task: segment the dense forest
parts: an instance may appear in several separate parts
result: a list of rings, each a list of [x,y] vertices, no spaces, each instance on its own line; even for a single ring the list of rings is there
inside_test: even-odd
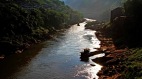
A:
[[[1,27],[0,32],[0,55],[4,55],[2,54],[9,55],[10,53],[14,53],[17,50],[22,51],[24,47],[25,48],[28,47],[30,44],[38,42],[40,40],[47,39],[49,38],[51,33],[56,31],[58,29],[70,27],[68,26],[75,23],[77,23],[83,19],[83,18],[82,14],[81,14],[76,11],[72,10],[69,6],[65,5],[63,1],[55,0],[1,0],[0,3],[0,20],[1,18],[0,27]]]

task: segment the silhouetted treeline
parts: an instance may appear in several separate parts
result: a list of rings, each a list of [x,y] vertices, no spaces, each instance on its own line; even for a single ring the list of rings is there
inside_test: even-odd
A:
[[[25,43],[30,43],[35,42],[40,39],[44,39],[44,38],[48,37],[49,33],[56,30],[57,29],[68,27],[68,25],[72,24],[77,23],[82,20],[83,16],[79,13],[75,11],[74,12],[71,8],[64,4],[64,2],[57,0],[1,0],[0,3],[0,43],[0,54],[7,53],[11,52],[9,51],[14,51],[21,48],[18,47],[20,46],[24,46]]]

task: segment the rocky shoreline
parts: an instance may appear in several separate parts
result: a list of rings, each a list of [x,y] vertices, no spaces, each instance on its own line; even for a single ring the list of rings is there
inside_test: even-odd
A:
[[[96,34],[97,38],[101,41],[101,47],[95,52],[105,53],[105,56],[100,58],[93,59],[93,61],[97,63],[102,65],[103,67],[99,73],[97,74],[99,77],[99,79],[122,79],[121,76],[122,78],[121,72],[124,71],[125,67],[122,63],[124,58],[126,57],[126,54],[123,52],[125,52],[129,49],[126,48],[122,49],[117,49],[114,45],[112,39],[113,38],[109,38],[104,35],[104,34],[99,31],[97,31]]]
[[[104,28],[105,25],[99,24],[103,27],[92,27],[91,28],[87,26],[86,30],[87,29],[96,30],[95,36],[101,41],[100,47],[97,51],[93,52],[89,52],[93,55],[100,54],[100,53],[104,53],[106,55],[103,57],[92,59],[94,62],[99,64],[103,66],[102,68],[97,74],[99,77],[99,79],[136,79],[134,78],[141,79],[142,77],[142,72],[141,74],[142,66],[141,62],[142,58],[142,47],[138,45],[138,46],[131,47],[125,44],[121,43],[116,43],[116,40],[111,35],[111,31],[106,31],[106,28]],[[118,39],[117,39],[118,42],[120,40]],[[88,26],[92,26],[94,25],[90,25]],[[135,43],[137,44],[137,40]],[[128,43],[131,44],[131,42]],[[141,44],[141,42],[138,43]],[[108,26],[109,28],[109,25]]]

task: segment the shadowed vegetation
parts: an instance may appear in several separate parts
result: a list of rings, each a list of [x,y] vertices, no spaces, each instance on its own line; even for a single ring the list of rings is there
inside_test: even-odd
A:
[[[140,0],[126,0],[123,7],[119,7],[111,11],[111,17],[110,22],[103,24],[99,23],[102,25],[100,27],[96,28],[96,24],[94,23],[88,23],[87,25],[90,27],[96,29],[94,30],[98,30],[98,34],[100,33],[106,37],[112,38],[112,40],[115,46],[115,50],[123,50],[127,49],[128,50],[124,51],[117,52],[118,55],[115,55],[115,52],[113,52],[111,51],[112,54],[111,54],[114,58],[112,59],[115,60],[121,60],[118,62],[118,61],[113,61],[114,64],[112,65],[111,62],[108,66],[104,67],[104,70],[102,70],[101,75],[107,75],[108,79],[113,79],[114,76],[115,78],[116,79],[142,79],[142,66],[141,62],[142,58],[142,40],[141,36],[142,32],[142,10],[141,12],[142,6],[142,1]],[[110,69],[111,65],[117,72],[114,75],[114,73],[109,74],[112,76],[108,76],[108,72],[112,70]],[[119,63],[117,66],[119,67],[118,70],[117,69],[115,66],[116,62]],[[124,56],[125,57],[121,56],[120,58],[115,57],[121,55],[121,52]],[[110,46],[105,45],[108,47]],[[102,79],[104,78],[99,78]],[[121,77],[120,75],[121,73]]]
[[[141,79],[142,77],[142,66],[141,62],[142,58],[142,41],[141,37],[142,31],[142,13],[141,8],[142,10],[142,1],[140,0],[127,0],[122,8],[118,8],[112,11],[111,17],[115,17],[115,18],[110,20],[112,21],[106,25],[102,27],[101,26],[101,30],[106,36],[110,36],[112,38],[115,45],[118,49],[126,48],[130,48],[129,51],[128,51],[125,53],[127,57],[122,59],[124,59],[124,61],[122,61],[123,65],[126,67],[124,71],[122,71],[122,79]]]
[[[124,78],[127,79],[141,79],[142,77],[142,62],[141,64],[142,56],[142,48],[134,48],[136,49],[131,49],[130,52],[125,53],[128,55],[128,56],[123,63],[123,65],[127,66],[126,67],[125,71],[122,73]]]
[[[141,47],[142,45],[142,39],[140,38],[142,31],[142,21],[141,23],[142,14],[141,16],[142,11],[140,10],[142,7],[142,1],[138,0],[129,0],[124,3],[124,7],[122,8],[116,9],[111,11],[112,15],[111,13],[112,16],[110,17],[115,17],[110,23],[104,26],[102,30],[107,34],[113,38],[114,43],[117,47],[126,46],[130,48],[137,47]],[[119,10],[119,14],[118,12]]]
[[[68,26],[75,23],[77,23],[82,20],[83,16],[79,13],[78,12],[71,9],[71,8],[64,4],[64,2],[57,0],[1,0],[0,3],[0,20],[1,18],[0,27],[0,54],[4,54],[16,51],[17,49],[21,49],[24,48],[25,44],[31,44],[39,41],[40,40],[48,39],[50,36],[50,34],[54,32],[58,29],[70,27]]]

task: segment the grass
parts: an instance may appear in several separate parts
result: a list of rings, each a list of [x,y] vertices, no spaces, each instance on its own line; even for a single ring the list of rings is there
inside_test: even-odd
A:
[[[126,59],[123,63],[126,67],[125,71],[121,73],[123,74],[125,79],[142,79],[142,61],[141,63],[142,59],[142,48],[134,48],[130,50],[130,51],[126,53],[128,56]]]

